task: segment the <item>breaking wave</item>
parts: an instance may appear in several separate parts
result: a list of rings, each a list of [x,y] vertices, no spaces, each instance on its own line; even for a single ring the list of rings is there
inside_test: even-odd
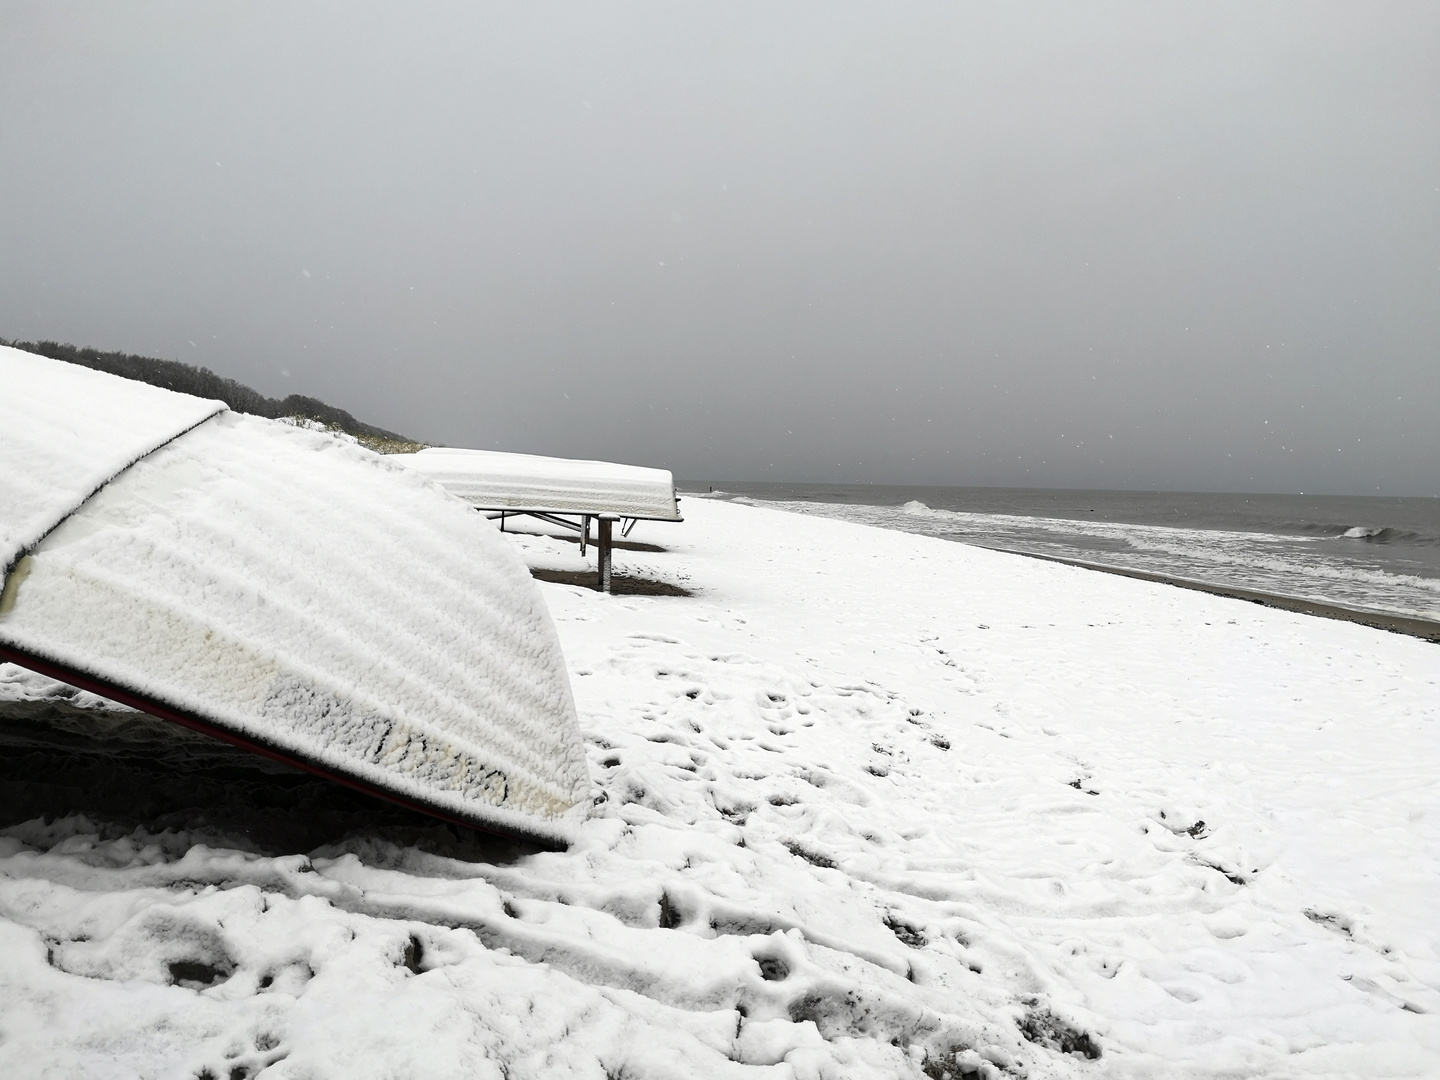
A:
[[[1340,534],[1343,539],[1356,539],[1371,543],[1389,544],[1394,543],[1435,545],[1440,543],[1440,537],[1427,536],[1416,532],[1385,527],[1376,528],[1361,526],[1353,526],[1346,529]]]
[[[1359,540],[1367,543],[1430,546],[1440,545],[1440,536],[1405,529],[1385,526],[1301,523],[1289,523],[1281,528],[1282,533],[1327,539]]]

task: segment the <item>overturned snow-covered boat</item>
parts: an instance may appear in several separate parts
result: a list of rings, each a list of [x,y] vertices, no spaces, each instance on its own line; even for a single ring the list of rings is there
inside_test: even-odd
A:
[[[325,433],[229,412],[225,406],[0,346],[0,613],[0,658],[439,817],[548,844],[565,844],[588,807],[589,781],[566,670],[555,631],[536,587],[513,551],[486,521],[418,474]]]
[[[500,521],[502,532],[509,516],[529,516],[579,533],[582,556],[589,540],[591,519],[597,520],[598,587],[604,592],[611,591],[611,523],[621,521],[621,537],[627,536],[638,520],[681,521],[673,477],[667,470],[591,460],[570,459],[450,447],[429,447],[413,454],[394,454],[391,459],[432,479],[451,494]]]
[[[667,470],[607,462],[448,447],[430,447],[413,454],[396,454],[393,459],[430,477],[451,493],[481,510],[513,514],[595,516],[609,514],[621,519],[669,521],[681,521],[673,477]]]

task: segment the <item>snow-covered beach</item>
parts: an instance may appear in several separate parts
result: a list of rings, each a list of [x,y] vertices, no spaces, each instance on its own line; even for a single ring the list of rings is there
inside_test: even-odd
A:
[[[594,783],[595,810],[569,850],[466,862],[360,835],[309,853],[248,852],[201,834],[137,832],[118,838],[80,817],[0,831],[0,1073],[7,1076],[310,1077],[1028,1076],[1434,1076],[1440,1069],[1440,648],[1413,638],[923,537],[755,507],[690,499],[684,525],[643,525],[634,536],[665,550],[617,552],[617,571],[685,586],[692,596],[606,596],[567,584],[541,583],[565,651]],[[512,538],[533,568],[579,570],[576,545],[545,536]]]

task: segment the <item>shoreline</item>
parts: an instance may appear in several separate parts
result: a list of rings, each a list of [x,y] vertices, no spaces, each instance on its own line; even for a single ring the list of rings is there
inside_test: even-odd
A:
[[[1152,572],[1129,569],[1091,562],[1006,548],[984,547],[989,550],[1186,589],[1288,611],[1359,624],[1440,644],[1440,622],[1417,617],[1363,610],[1330,603],[1205,582]]]

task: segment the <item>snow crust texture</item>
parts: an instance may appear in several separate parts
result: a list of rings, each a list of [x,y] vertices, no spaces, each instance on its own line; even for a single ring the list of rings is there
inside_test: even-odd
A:
[[[563,843],[589,807],[589,782],[560,646],[540,595],[515,553],[477,513],[372,453],[324,434],[226,411],[135,463],[98,492],[17,563],[7,583],[0,640],[187,713],[300,761],[366,782],[461,820]]]
[[[27,823],[0,835],[0,1074],[122,1076],[613,1078],[1431,1077],[1440,1072],[1440,845],[1440,649],[1411,638],[929,539],[730,504],[699,502],[685,531],[652,530],[671,550],[616,552],[628,574],[687,577],[694,597],[616,597],[564,585],[543,586],[570,663],[598,804],[567,852],[505,851],[471,862],[363,836],[303,854],[251,852],[200,833],[114,832],[82,818]],[[510,537],[536,563],[575,558],[558,539]]]
[[[221,402],[200,399],[53,360],[0,345],[0,508],[0,576],[7,572],[18,557],[112,477],[145,454],[227,407]]]
[[[434,447],[410,455],[392,455],[390,459],[424,473],[454,495],[479,508],[494,510],[508,509],[587,514],[609,513],[643,519],[680,520],[673,479],[670,471],[605,462],[556,458],[478,450]]]

